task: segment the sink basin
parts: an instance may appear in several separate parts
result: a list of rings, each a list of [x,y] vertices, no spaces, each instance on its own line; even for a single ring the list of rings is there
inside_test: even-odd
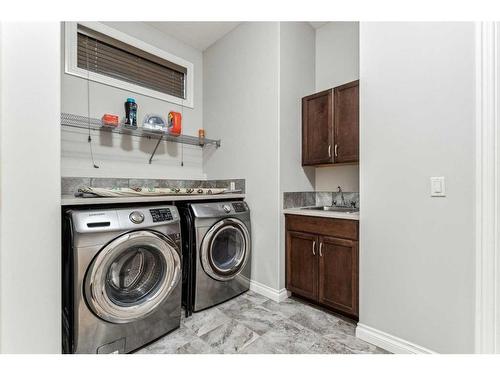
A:
[[[329,211],[347,213],[355,213],[359,212],[359,208],[344,207],[328,206],[318,206],[316,207],[307,207],[302,209],[307,210],[312,210],[325,211]]]

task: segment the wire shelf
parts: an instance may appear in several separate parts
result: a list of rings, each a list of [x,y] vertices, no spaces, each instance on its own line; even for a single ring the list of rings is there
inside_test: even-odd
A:
[[[103,126],[101,120],[67,113],[61,113],[61,127],[75,128],[96,131],[105,131],[117,134],[122,134],[139,137],[144,137],[150,139],[155,139],[159,142],[163,141],[179,143],[203,147],[207,145],[212,145],[218,148],[222,141],[204,138],[204,144],[200,144],[200,141],[198,137],[186,135],[172,136],[165,132],[148,130],[141,127],[133,128],[129,128],[122,124],[116,127],[108,126]]]

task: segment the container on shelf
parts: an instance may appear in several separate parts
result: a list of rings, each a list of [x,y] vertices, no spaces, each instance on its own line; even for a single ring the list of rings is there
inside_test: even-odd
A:
[[[152,114],[147,114],[144,119],[143,125],[143,129],[146,131],[159,132],[164,132],[168,129],[167,128],[165,121],[160,115]]]
[[[104,114],[101,119],[102,123],[102,126],[107,127],[113,127],[115,128],[119,126],[119,116],[110,114]]]
[[[124,122],[127,127],[137,127],[137,105],[134,98],[127,98],[127,100],[125,103],[125,122]]]
[[[203,129],[199,129],[198,132],[199,144],[200,146],[204,146],[205,142],[205,130]]]
[[[182,130],[182,117],[181,113],[172,111],[168,113],[168,133],[173,136],[177,136],[181,134]]]

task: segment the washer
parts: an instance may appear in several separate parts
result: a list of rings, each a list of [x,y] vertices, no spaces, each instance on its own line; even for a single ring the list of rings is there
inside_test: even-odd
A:
[[[128,353],[150,342],[180,326],[182,279],[182,264],[180,224],[179,215],[176,206],[155,206],[130,208],[69,210],[64,217],[63,245],[63,353]]]
[[[187,314],[208,308],[228,300],[248,290],[251,276],[251,233],[250,210],[245,201],[230,201],[226,202],[192,203],[180,208],[183,233],[184,270],[183,301]]]

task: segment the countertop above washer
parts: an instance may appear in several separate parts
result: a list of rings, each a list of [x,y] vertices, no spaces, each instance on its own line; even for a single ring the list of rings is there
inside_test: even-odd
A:
[[[219,200],[230,199],[238,199],[245,198],[245,194],[230,193],[228,194],[202,195],[179,195],[157,196],[145,196],[123,197],[114,197],[110,198],[104,197],[89,198],[75,197],[71,195],[63,195],[61,198],[61,205],[64,206],[83,205],[106,204],[122,203],[151,202],[162,202],[185,201]]]
[[[309,210],[299,207],[297,208],[290,208],[282,210],[283,214],[288,214],[308,216],[319,217],[323,217],[343,219],[355,220],[359,221],[359,212],[353,213],[338,212],[332,211]]]

